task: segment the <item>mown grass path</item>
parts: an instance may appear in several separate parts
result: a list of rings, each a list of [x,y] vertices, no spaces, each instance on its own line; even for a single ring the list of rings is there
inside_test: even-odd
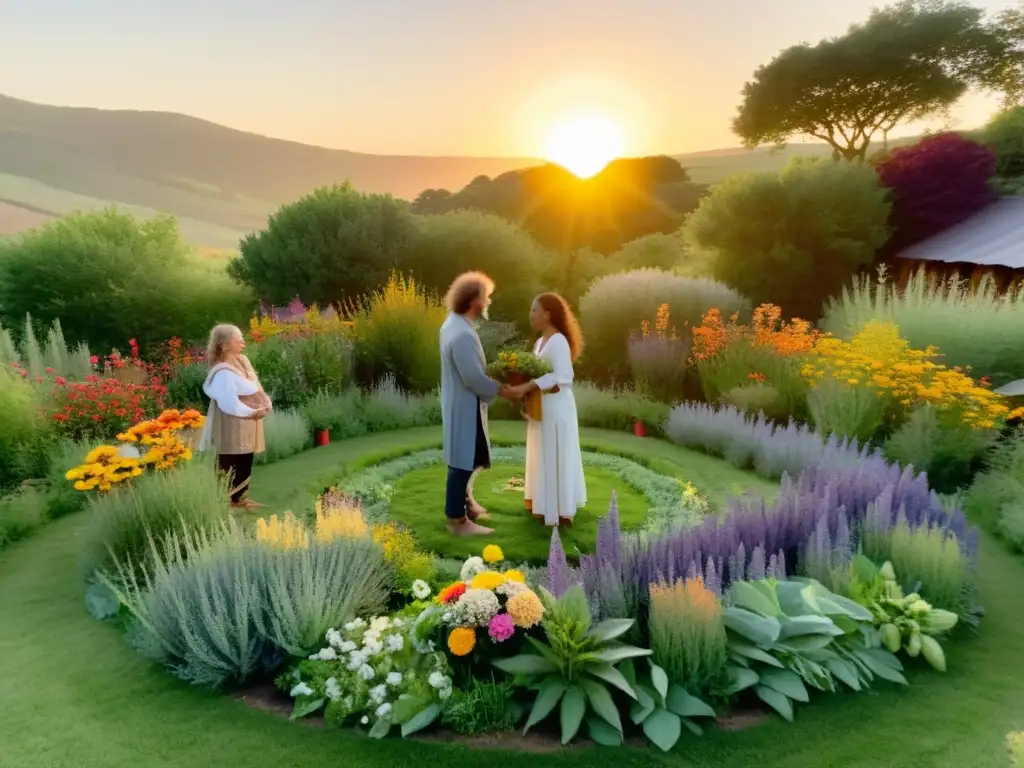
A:
[[[241,768],[385,768],[429,763],[437,768],[524,768],[551,767],[624,768],[659,766],[725,766],[769,768],[879,768],[1008,767],[1005,735],[1024,726],[1024,563],[987,538],[981,542],[980,593],[987,612],[979,638],[965,637],[948,646],[949,672],[944,675],[913,668],[910,689],[880,688],[867,693],[820,697],[799,709],[794,725],[776,721],[741,732],[711,731],[703,739],[683,738],[677,752],[666,757],[654,750],[565,750],[542,754],[472,750],[455,745],[396,740],[374,743],[357,735],[291,723],[219,695],[187,687],[134,654],[114,627],[97,622],[85,610],[77,563],[78,539],[88,519],[82,513],[58,521],[0,555],[0,760],[1,768],[179,768],[195,766],[237,766]],[[256,489],[261,499],[280,510],[305,504],[310,489],[332,467],[369,455],[437,445],[437,429],[375,436],[322,449],[256,471]],[[585,430],[584,441],[594,448],[596,441],[689,469],[686,477],[707,494],[714,469],[735,470],[665,443]],[[518,425],[496,425],[496,437],[513,440]]]

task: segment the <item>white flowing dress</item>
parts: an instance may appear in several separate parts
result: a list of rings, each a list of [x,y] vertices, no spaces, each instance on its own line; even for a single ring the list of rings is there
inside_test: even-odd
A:
[[[549,363],[552,370],[535,381],[542,391],[558,386],[559,392],[542,395],[542,420],[528,422],[526,459],[525,498],[532,502],[532,514],[542,518],[547,526],[558,526],[560,518],[572,520],[578,508],[586,504],[587,499],[580,445],[576,404],[572,388],[574,377],[570,346],[564,335],[559,333],[550,337],[546,344],[542,338],[535,343],[534,354]]]

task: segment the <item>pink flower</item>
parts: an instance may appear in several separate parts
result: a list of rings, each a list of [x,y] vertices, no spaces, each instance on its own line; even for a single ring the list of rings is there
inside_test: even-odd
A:
[[[515,632],[515,626],[512,617],[507,614],[502,613],[494,616],[489,623],[488,632],[491,639],[498,643],[504,642],[513,636]]]

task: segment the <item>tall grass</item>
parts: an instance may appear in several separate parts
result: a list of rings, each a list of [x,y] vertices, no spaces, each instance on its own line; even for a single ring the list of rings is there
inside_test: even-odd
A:
[[[437,387],[440,377],[440,357],[438,335],[447,313],[437,298],[429,294],[411,278],[403,278],[393,273],[385,286],[370,296],[354,316],[357,357],[361,382],[372,386],[391,374],[402,389],[415,393],[431,392]]]
[[[716,595],[706,588],[700,579],[694,578],[684,581],[678,580],[671,584],[653,584],[650,589],[649,633],[655,662],[665,670],[671,680],[694,694],[709,690],[722,680],[727,660],[727,644],[721,606]]]
[[[15,486],[28,477],[39,477],[45,470],[46,449],[52,435],[48,422],[40,415],[38,394],[33,387],[6,367],[0,370],[0,492]]]
[[[86,344],[80,343],[72,347],[67,344],[60,321],[54,320],[47,332],[45,340],[41,344],[35,332],[31,316],[26,316],[21,338],[21,346],[16,345],[12,334],[0,325],[0,363],[9,368],[14,362],[22,365],[32,378],[46,376],[49,369],[54,375],[81,380],[92,373],[91,354]]]
[[[368,432],[388,431],[441,424],[441,411],[440,396],[437,391],[427,392],[421,395],[412,395],[399,389],[394,376],[389,374],[376,384],[363,398],[362,413]]]
[[[89,577],[97,572],[111,574],[126,569],[146,570],[151,567],[151,539],[161,543],[173,532],[184,525],[196,529],[213,529],[229,516],[227,480],[214,470],[212,456],[199,456],[168,471],[147,473],[128,485],[91,497],[86,511],[90,521],[84,534],[82,561],[84,576]]]
[[[387,604],[389,571],[380,548],[368,538],[337,538],[327,542],[312,540],[307,547],[284,549],[257,542],[231,520],[212,529],[186,528],[168,535],[162,545],[152,538],[147,541],[150,570],[141,576],[130,566],[119,562],[116,574],[102,577],[136,621],[133,642],[144,655],[169,667],[174,674],[191,683],[215,688],[228,683],[242,683],[257,672],[272,672],[291,656],[303,656],[318,648],[328,628],[337,627],[358,616],[378,614]]]
[[[270,463],[291,457],[311,447],[313,431],[309,422],[301,411],[290,409],[272,411],[264,420],[264,434],[266,449],[264,453],[258,455],[257,460],[261,463]]]
[[[996,386],[1024,377],[1024,291],[1017,291],[1004,296],[999,296],[995,281],[988,275],[974,289],[960,281],[931,279],[923,269],[913,275],[904,290],[900,291],[882,274],[878,281],[865,276],[845,290],[840,298],[829,303],[821,324],[822,329],[844,339],[851,339],[872,320],[886,320],[894,323],[914,349],[936,346],[942,351],[944,363],[950,366],[971,367],[974,377],[988,376]]]

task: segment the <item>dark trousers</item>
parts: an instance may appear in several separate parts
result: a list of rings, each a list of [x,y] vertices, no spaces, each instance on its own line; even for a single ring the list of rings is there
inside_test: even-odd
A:
[[[446,488],[445,509],[446,518],[450,520],[456,520],[464,518],[467,514],[468,502],[468,486],[474,471],[449,466],[448,471]],[[490,455],[489,448],[482,424],[482,420],[478,408],[474,465],[475,469],[484,469],[490,467]]]
[[[251,479],[254,457],[254,454],[222,454],[218,456],[218,470],[229,476],[230,498],[232,503],[238,503],[242,500],[249,488]]]

